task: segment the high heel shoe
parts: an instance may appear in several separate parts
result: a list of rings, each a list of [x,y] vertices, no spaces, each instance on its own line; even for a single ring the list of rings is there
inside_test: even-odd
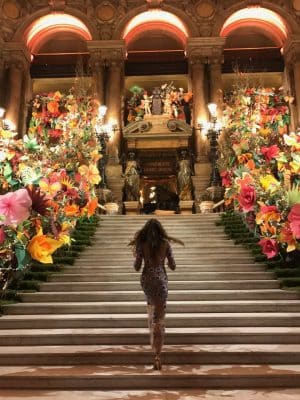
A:
[[[161,362],[160,355],[155,355],[154,362],[154,367],[153,365],[154,370],[161,370],[162,366]]]

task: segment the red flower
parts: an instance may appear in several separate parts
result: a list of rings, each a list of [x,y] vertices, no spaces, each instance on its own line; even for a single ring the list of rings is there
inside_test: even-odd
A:
[[[261,207],[260,211],[262,214],[273,213],[271,212],[278,213],[279,211],[277,207],[278,206],[272,206],[264,205],[262,206]]]
[[[222,178],[222,186],[229,187],[230,187],[231,183],[231,175],[229,171],[224,171],[220,174]]]
[[[239,203],[245,213],[253,210],[256,199],[256,193],[254,187],[249,185],[242,185],[240,191],[238,198]]]
[[[295,238],[300,239],[300,203],[295,205],[291,208],[289,215],[288,213],[288,220],[290,223],[290,227],[295,237]]]
[[[275,257],[278,253],[279,252],[279,248],[278,244],[275,239],[266,238],[262,238],[258,243],[261,247],[262,248],[262,252],[268,257],[266,258],[271,258]]]
[[[277,145],[273,145],[269,147],[262,147],[261,149],[261,153],[265,158],[266,162],[268,163],[279,154],[280,150]]]
[[[4,243],[6,237],[5,232],[3,227],[0,227],[0,245]]]
[[[50,137],[54,138],[58,138],[62,135],[63,131],[59,129],[51,129],[50,131],[49,129],[49,133],[48,131]]]

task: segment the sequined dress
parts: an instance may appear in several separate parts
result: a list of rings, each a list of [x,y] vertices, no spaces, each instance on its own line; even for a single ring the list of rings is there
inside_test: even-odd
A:
[[[140,271],[144,259],[144,265],[141,277],[141,285],[147,300],[148,322],[150,337],[150,344],[156,354],[160,354],[164,341],[165,326],[164,324],[167,296],[168,298],[168,279],[165,267],[165,260],[167,257],[169,269],[175,270],[176,266],[171,247],[169,242],[165,241],[158,257],[156,261],[154,261],[149,250],[146,246],[142,246],[136,249],[136,256],[134,264],[135,271]]]
[[[148,305],[152,305],[160,303],[166,303],[168,295],[168,279],[165,267],[165,259],[167,258],[169,269],[175,270],[176,266],[171,246],[169,242],[165,242],[164,247],[161,252],[161,254],[156,262],[152,260],[149,250],[143,246],[137,248],[134,265],[135,271],[140,271],[143,260],[144,260],[144,265],[141,277],[141,285],[146,297]]]

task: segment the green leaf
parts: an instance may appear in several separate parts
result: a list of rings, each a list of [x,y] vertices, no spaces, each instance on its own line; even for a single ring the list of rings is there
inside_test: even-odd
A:
[[[298,183],[297,185],[293,185],[293,187],[289,190],[287,192],[287,201],[290,207],[296,204],[300,203],[300,186]]]
[[[16,245],[15,249],[15,253],[18,263],[18,265],[17,270],[23,270],[30,260],[30,257],[25,248],[21,245]]]

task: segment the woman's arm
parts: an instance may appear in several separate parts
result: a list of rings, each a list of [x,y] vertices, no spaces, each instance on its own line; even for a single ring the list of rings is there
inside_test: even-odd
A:
[[[176,268],[176,263],[173,254],[172,248],[170,244],[168,242],[166,255],[168,262],[168,266],[171,270],[175,270]]]
[[[134,263],[133,265],[135,270],[138,271],[142,268],[141,267],[143,259],[143,255],[142,248],[139,246],[138,246],[134,255],[135,257]]]

